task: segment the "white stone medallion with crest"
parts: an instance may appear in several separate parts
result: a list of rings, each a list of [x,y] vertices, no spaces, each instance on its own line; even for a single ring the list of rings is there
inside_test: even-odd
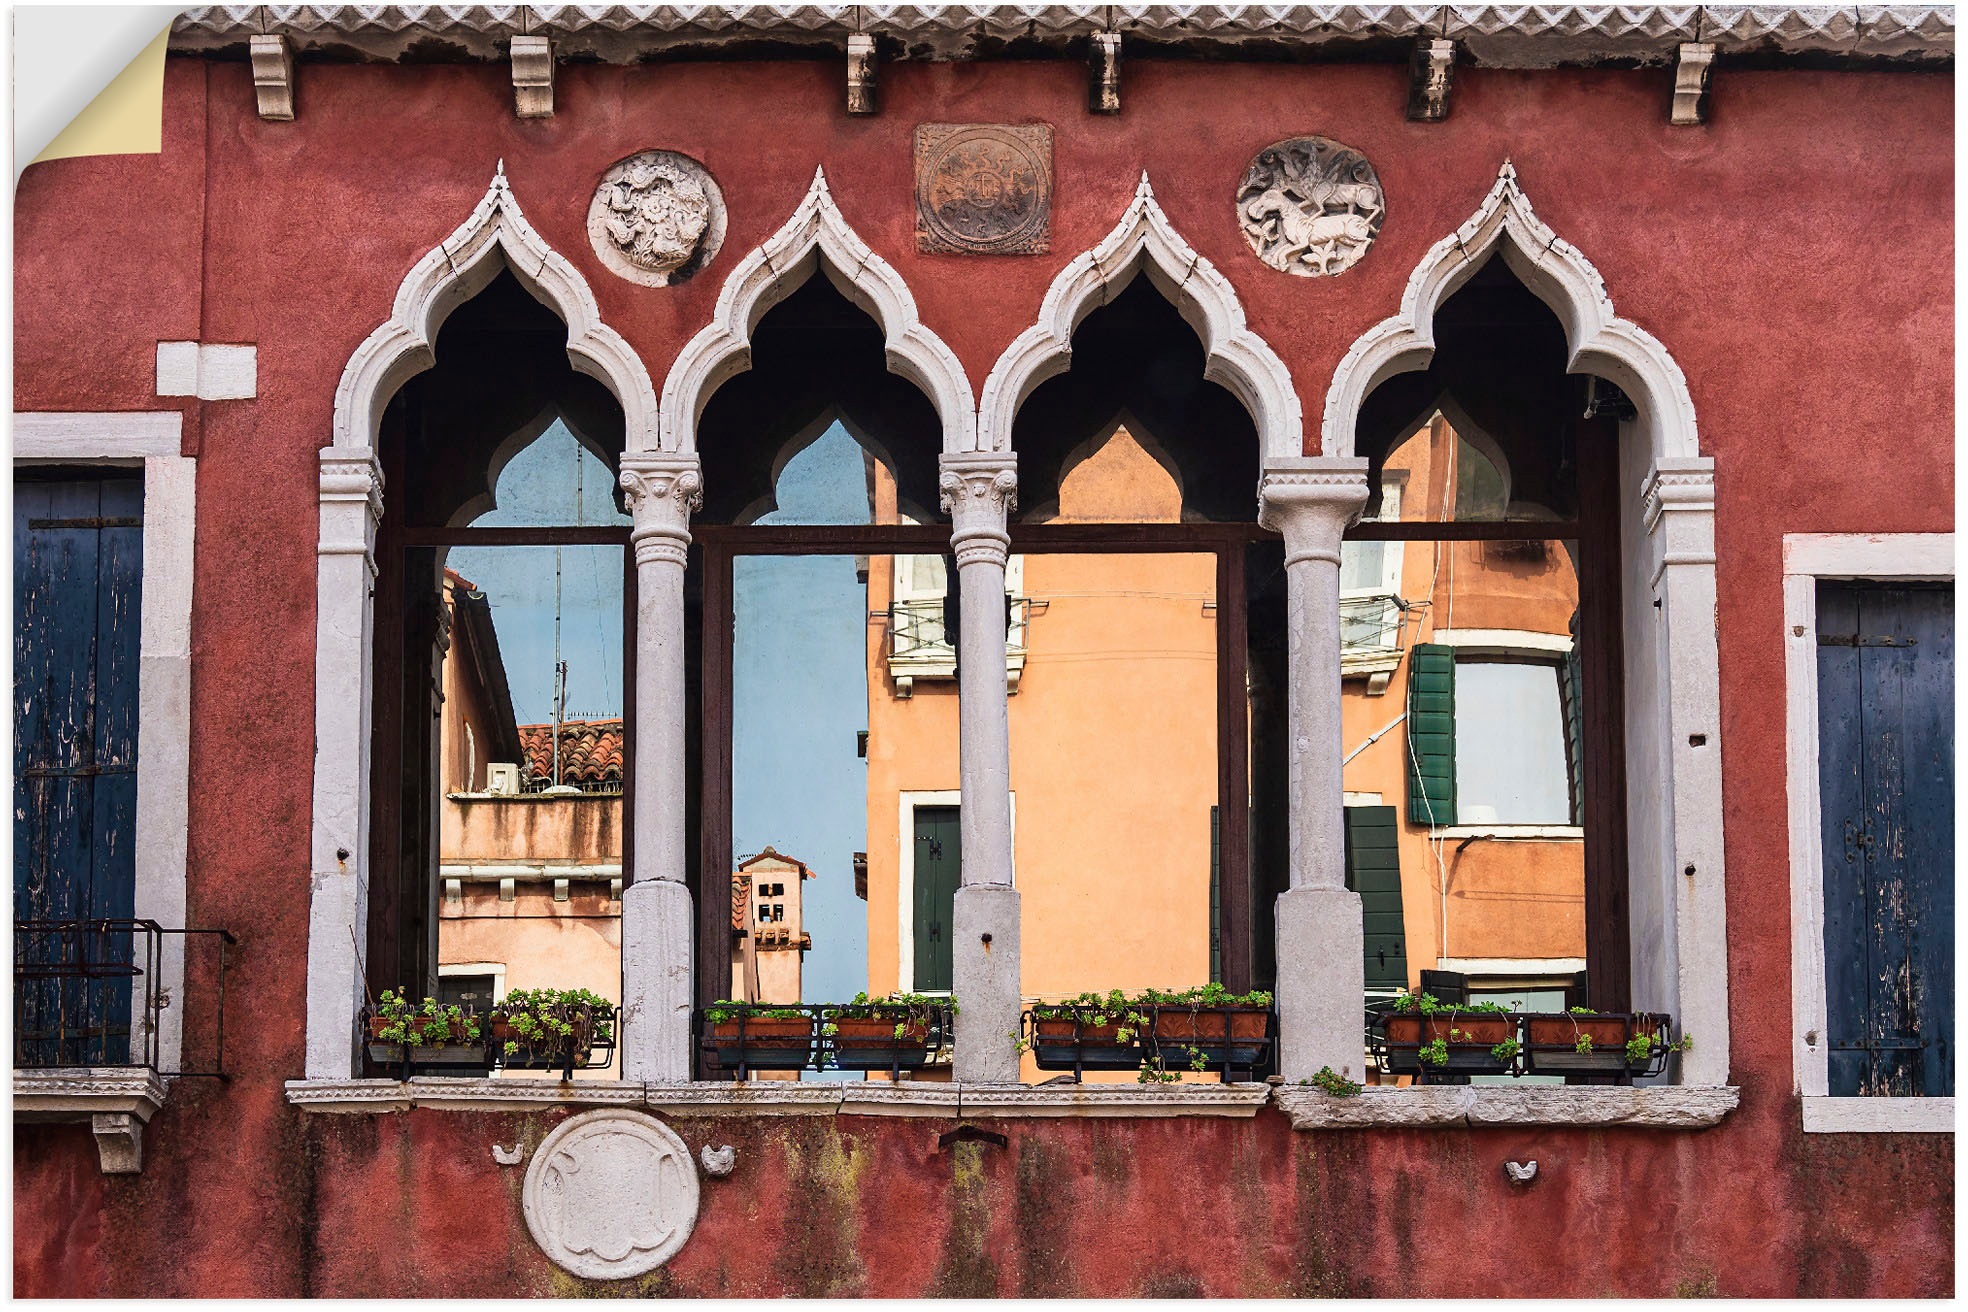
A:
[[[1301,277],[1333,276],[1347,270],[1365,254],[1380,229],[1385,212],[1385,198],[1374,169],[1361,152],[1321,137],[1309,136],[1278,141],[1258,153],[1241,181],[1236,198],[1238,220],[1254,253],[1270,267]]]
[[[553,1262],[577,1276],[596,1279],[623,1279],[643,1275],[671,1259],[688,1239],[697,1221],[700,1193],[696,1164],[685,1144],[673,1130],[648,1115],[625,1109],[603,1109],[575,1115],[547,1135],[531,1158],[524,1181],[522,1203],[526,1223],[536,1243]]]
[[[725,236],[726,216],[721,190],[705,168],[687,156],[670,151],[647,150],[619,161],[603,174],[589,208],[588,231],[592,246],[604,265],[620,276],[645,286],[667,286],[682,282],[709,263],[717,253]]]

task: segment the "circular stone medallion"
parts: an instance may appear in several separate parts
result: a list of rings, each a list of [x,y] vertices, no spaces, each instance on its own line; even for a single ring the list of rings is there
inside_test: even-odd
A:
[[[579,1277],[621,1280],[642,1275],[663,1264],[679,1250],[694,1229],[699,1207],[699,1183],[695,1165],[685,1144],[671,1129],[647,1115],[623,1109],[603,1109],[574,1116],[552,1131],[535,1151],[527,1169],[522,1194],[524,1217],[534,1240],[552,1261]]]
[[[1237,191],[1237,218],[1253,251],[1267,266],[1302,277],[1332,276],[1347,270],[1365,254],[1385,218],[1384,195],[1372,166],[1360,152],[1322,137],[1298,137],[1277,142],[1257,154]]]
[[[1037,253],[1048,248],[1051,180],[1050,131],[1042,125],[986,125],[922,125],[918,130],[917,197],[919,247],[924,250],[975,253]]]
[[[592,246],[604,265],[620,276],[646,286],[669,286],[683,281],[714,259],[724,237],[726,220],[722,193],[709,173],[693,159],[675,152],[651,150],[622,159],[603,174],[589,208],[588,231]]]

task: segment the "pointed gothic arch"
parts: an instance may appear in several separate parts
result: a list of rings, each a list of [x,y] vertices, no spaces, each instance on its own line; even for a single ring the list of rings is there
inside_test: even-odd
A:
[[[1359,410],[1373,390],[1392,376],[1429,367],[1435,350],[1434,319],[1438,310],[1498,248],[1509,268],[1557,317],[1565,330],[1570,372],[1595,374],[1613,382],[1633,400],[1654,458],[1696,457],[1700,454],[1693,406],[1684,375],[1664,346],[1643,328],[1617,315],[1598,271],[1578,249],[1557,235],[1536,215],[1508,159],[1499,170],[1497,180],[1472,217],[1430,249],[1410,276],[1399,311],[1357,339],[1335,372],[1323,416],[1320,451],[1327,456],[1353,456]]]
[[[1070,261],[1048,288],[1037,321],[1017,337],[996,362],[984,386],[978,420],[978,448],[987,451],[1008,451],[1018,409],[1040,384],[1070,367],[1073,334],[1087,315],[1122,291],[1138,273],[1144,273],[1198,335],[1206,352],[1205,378],[1228,389],[1249,412],[1257,428],[1263,459],[1303,455],[1303,411],[1286,366],[1270,346],[1246,326],[1244,311],[1229,280],[1177,233],[1159,206],[1145,171],[1120,221],[1099,244]]]
[[[805,283],[818,268],[849,301],[873,317],[882,330],[889,370],[916,385],[930,401],[943,425],[943,451],[960,452],[975,449],[975,403],[968,377],[952,350],[920,320],[914,297],[899,274],[855,233],[834,203],[823,169],[817,169],[808,192],[785,224],[737,265],[722,288],[710,323],[685,344],[665,382],[660,406],[662,450],[695,452],[698,424],[706,404],[722,384],[751,367],[751,336],[766,312]]]
[[[451,313],[487,287],[502,269],[509,269],[529,293],[560,316],[567,325],[567,353],[574,368],[606,386],[624,410],[626,451],[657,450],[657,404],[653,384],[641,359],[615,330],[602,322],[592,290],[568,260],[549,247],[527,220],[511,190],[501,161],[485,195],[464,223],[430,251],[408,273],[398,288],[390,318],[370,334],[349,360],[336,391],[332,446],[374,451],[384,410],[406,381],[434,366],[436,335]]]

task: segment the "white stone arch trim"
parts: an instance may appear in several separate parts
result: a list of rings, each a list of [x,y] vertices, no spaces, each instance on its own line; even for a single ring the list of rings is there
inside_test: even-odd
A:
[[[1399,311],[1356,340],[1336,371],[1327,398],[1320,440],[1323,455],[1354,455],[1357,417],[1366,398],[1388,377],[1428,367],[1435,350],[1433,320],[1438,309],[1498,247],[1509,268],[1558,316],[1566,332],[1570,372],[1595,374],[1614,382],[1634,401],[1656,459],[1699,456],[1695,413],[1684,375],[1664,346],[1643,328],[1617,316],[1600,274],[1579,250],[1557,235],[1534,212],[1508,159],[1476,212],[1456,231],[1435,244],[1412,272]]]
[[[336,392],[332,438],[334,447],[375,450],[384,408],[406,381],[435,365],[434,341],[448,314],[483,290],[503,268],[509,268],[530,293],[561,316],[568,328],[567,351],[573,367],[606,385],[623,409],[627,451],[657,450],[657,399],[647,368],[621,335],[603,322],[591,289],[569,261],[546,244],[526,218],[511,191],[501,160],[487,191],[464,223],[413,266],[398,288],[390,318],[366,339],[346,365]]]
[[[698,426],[704,406],[723,383],[751,368],[751,335],[766,312],[805,283],[818,267],[843,295],[874,318],[883,331],[888,369],[922,389],[943,424],[942,451],[957,452],[976,450],[975,400],[969,379],[956,355],[920,318],[914,297],[902,277],[852,229],[835,205],[823,169],[817,169],[811,186],[787,222],[739,263],[722,288],[711,321],[684,346],[666,380],[660,405],[662,450],[695,452]]]
[[[1071,367],[1072,334],[1089,313],[1112,300],[1143,272],[1195,330],[1206,351],[1205,377],[1231,391],[1250,413],[1258,431],[1263,459],[1303,455],[1303,410],[1286,365],[1263,339],[1247,327],[1243,308],[1230,281],[1176,232],[1155,198],[1146,171],[1119,222],[1099,244],[1070,261],[1049,286],[1036,322],[1017,337],[996,362],[983,388],[978,425],[979,450],[1008,452],[1017,411],[1039,384]]]

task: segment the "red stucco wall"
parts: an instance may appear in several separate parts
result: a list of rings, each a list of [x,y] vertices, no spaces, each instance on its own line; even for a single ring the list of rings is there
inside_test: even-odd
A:
[[[1173,224],[1236,284],[1251,323],[1292,369],[1314,435],[1332,370],[1355,337],[1393,311],[1420,255],[1473,212],[1507,155],[1541,216],[1596,263],[1620,312],[1658,336],[1684,368],[1717,480],[1724,776],[1735,1113],[1712,1131],[1293,1133],[1274,1111],[1249,1122],[1012,1123],[1010,1148],[935,1149],[939,1121],[680,1119],[685,1139],[738,1144],[738,1173],[709,1183],[698,1235],[648,1287],[674,1293],[1387,1294],[1805,1293],[1940,1294],[1952,1291],[1952,1140],[1941,1136],[1802,1136],[1791,1081],[1780,545],[1790,531],[1940,531],[1952,528],[1952,80],[1950,75],[1723,70],[1707,128],[1669,128],[1663,71],[1458,71],[1453,116],[1441,125],[1405,121],[1406,67],[1130,61],[1120,117],[1089,117],[1074,61],[887,66],[879,117],[844,117],[838,61],[559,68],[554,119],[517,121],[504,67],[302,65],[297,122],[260,122],[245,64],[169,60],[164,154],[36,164],[19,184],[16,225],[16,409],[154,410],[156,340],[258,343],[258,399],[187,405],[186,447],[199,456],[189,918],[238,933],[226,1034],[231,1083],[181,1082],[150,1127],[142,1176],[102,1178],[86,1128],[15,1129],[15,1274],[21,1294],[489,1294],[573,1289],[527,1239],[516,1207],[520,1172],[492,1165],[489,1145],[539,1137],[554,1117],[422,1111],[388,1117],[308,1118],[283,1103],[280,1081],[300,1075],[308,897],[317,467],[342,366],[389,309],[402,274],[471,212],[500,158],[531,221],[578,268],[658,383],[739,259],[784,222],[820,164],[848,221],[905,279],[979,387],[1000,350],[1034,317],[1051,276],[1110,229],[1145,167]],[[915,123],[1049,120],[1056,129],[1052,254],[987,260],[915,253],[910,175]],[[1378,243],[1344,278],[1307,281],[1273,274],[1248,255],[1231,213],[1236,178],[1263,144],[1312,131],[1365,151],[1390,197]],[[582,231],[593,180],[613,160],[649,146],[689,152],[717,176],[731,214],[723,252],[701,276],[669,292],[638,288],[601,270]],[[1509,1190],[1501,1161],[1539,1159],[1533,1186]],[[195,1044],[212,1020],[194,980],[186,1012]]]

